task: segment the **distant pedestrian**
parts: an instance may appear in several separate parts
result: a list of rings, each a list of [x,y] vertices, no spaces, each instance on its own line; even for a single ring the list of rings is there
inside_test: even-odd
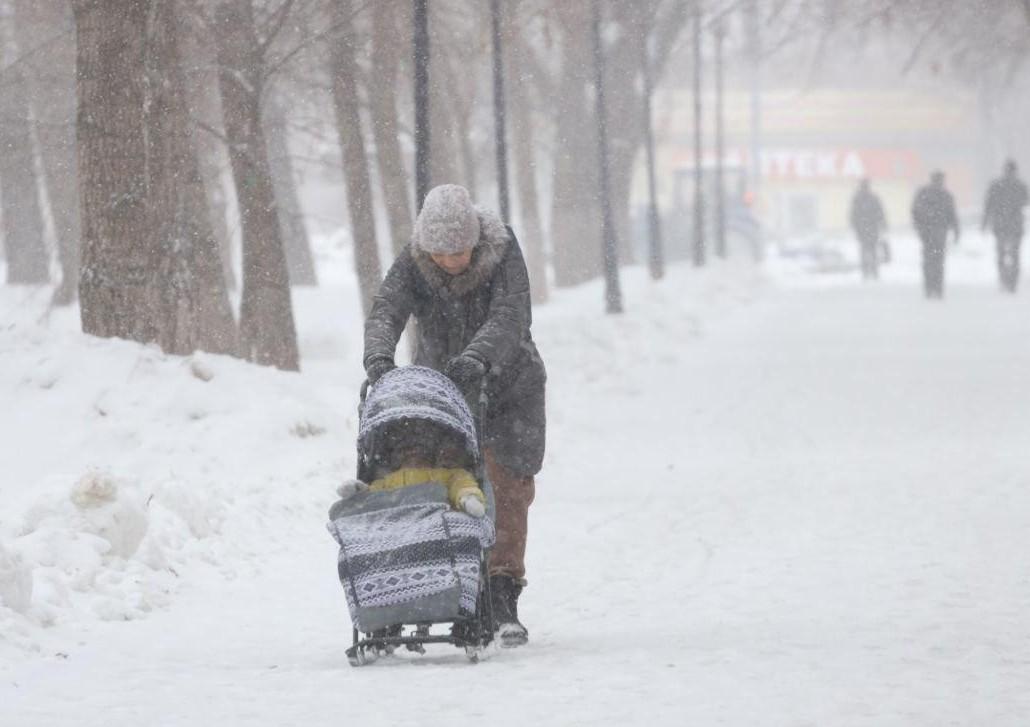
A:
[[[996,240],[997,261],[1000,283],[1003,290],[1014,293],[1018,285],[1020,270],[1020,248],[1024,230],[1024,220],[1023,209],[1028,203],[1028,193],[1026,184],[1018,177],[1016,163],[1011,159],[1005,162],[1003,176],[991,183],[986,197],[981,229],[985,230],[990,227]]]
[[[878,278],[879,248],[882,237],[888,227],[883,207],[879,198],[871,189],[869,179],[863,179],[851,202],[850,221],[859,243],[862,278],[868,280]]]
[[[930,183],[917,191],[911,209],[912,220],[922,243],[922,255],[924,286],[924,291],[927,298],[943,298],[945,252],[948,230],[954,231],[954,243],[958,243],[961,234],[953,196],[944,186],[944,172],[936,171],[931,174]]]

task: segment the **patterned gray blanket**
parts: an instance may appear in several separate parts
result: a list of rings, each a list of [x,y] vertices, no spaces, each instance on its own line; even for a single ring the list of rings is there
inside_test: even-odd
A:
[[[495,535],[492,522],[487,518],[476,518],[451,509],[446,502],[446,492],[442,485],[426,484],[389,492],[362,493],[349,500],[328,527],[339,546],[338,570],[355,627],[360,631],[369,631],[400,623],[435,622],[471,617],[475,611],[479,587],[482,550],[493,545]]]

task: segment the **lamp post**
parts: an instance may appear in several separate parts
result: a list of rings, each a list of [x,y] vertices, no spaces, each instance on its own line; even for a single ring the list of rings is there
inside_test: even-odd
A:
[[[505,135],[506,129],[506,113],[505,106],[503,60],[501,29],[501,9],[500,0],[491,0],[493,63],[493,82],[496,168],[500,213],[503,221],[509,222],[509,198],[506,143]]]
[[[657,202],[651,98],[652,88],[648,33],[645,33],[640,43],[641,55],[641,68],[643,100],[643,126],[644,130],[649,199],[648,210],[648,258],[650,275],[655,280],[663,278],[664,268],[660,223]]]
[[[429,90],[429,65],[430,55],[428,25],[428,0],[414,0],[413,47],[414,72],[415,150],[416,210],[420,210],[424,199],[430,188],[430,139]]]
[[[612,217],[608,161],[606,108],[604,90],[604,57],[600,31],[601,19],[600,0],[592,0],[592,32],[596,113],[598,128],[599,189],[602,212],[603,255],[605,274],[605,300],[607,313],[619,313],[623,311],[619,279],[616,236]]]
[[[751,58],[750,78],[751,82],[750,95],[750,190],[754,205],[757,209],[760,199],[762,178],[761,145],[761,69],[762,47],[761,24],[757,0],[749,0],[746,7],[747,19],[748,42]]]
[[[715,109],[715,213],[716,254],[721,258],[727,257],[726,234],[724,168],[724,99],[723,44],[726,32],[721,19],[714,25],[715,45],[715,78],[716,82]]]
[[[706,261],[706,253],[702,161],[702,101],[701,97],[702,83],[702,13],[701,0],[695,0],[693,8],[693,82],[694,104],[694,157],[695,171],[694,175],[693,244],[693,262],[695,266],[703,266]]]

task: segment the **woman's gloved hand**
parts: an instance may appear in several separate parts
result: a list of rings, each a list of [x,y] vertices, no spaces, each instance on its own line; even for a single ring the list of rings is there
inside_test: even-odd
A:
[[[374,385],[384,374],[396,368],[394,360],[386,358],[376,358],[369,362],[366,368],[366,376],[370,385]]]
[[[472,389],[486,374],[486,366],[480,359],[469,354],[462,354],[452,359],[446,366],[444,372],[464,393],[468,394]]]

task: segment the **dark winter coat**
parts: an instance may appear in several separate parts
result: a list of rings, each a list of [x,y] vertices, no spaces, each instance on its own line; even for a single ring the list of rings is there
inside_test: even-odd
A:
[[[852,201],[850,216],[851,225],[860,241],[870,243],[874,243],[878,241],[881,233],[886,229],[886,217],[881,203],[877,195],[867,190],[860,190],[855,195]]]
[[[949,229],[954,230],[957,236],[959,229],[957,214],[953,196],[947,190],[942,187],[931,184],[925,186],[918,190],[913,202],[911,212],[913,222],[917,230],[923,238],[936,238]]]
[[[1017,177],[1008,175],[994,181],[990,186],[986,197],[983,221],[983,228],[990,226],[996,236],[1011,236],[1022,237],[1024,230],[1023,208],[1028,204],[1028,193],[1026,185]]]
[[[393,360],[395,347],[410,315],[415,317],[418,325],[414,363],[442,371],[450,360],[466,351],[486,363],[489,401],[485,427],[485,443],[499,463],[524,477],[536,474],[542,465],[545,440],[544,392],[546,377],[545,368],[530,334],[531,320],[529,278],[516,236],[492,213],[480,210],[480,241],[474,249],[469,269],[454,277],[439,268],[425,251],[411,244],[398,255],[377,292],[365,326],[364,366],[378,359]]]

